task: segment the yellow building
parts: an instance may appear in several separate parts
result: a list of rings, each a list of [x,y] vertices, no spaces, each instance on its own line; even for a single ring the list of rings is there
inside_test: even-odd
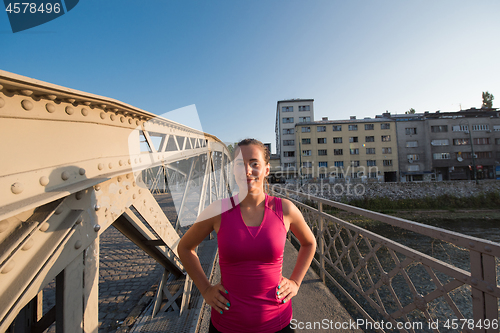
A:
[[[331,181],[335,179],[359,179],[364,180],[377,178],[381,181],[397,181],[398,159],[396,128],[394,121],[387,119],[357,119],[353,117],[349,120],[328,120],[328,118],[318,121],[296,124],[295,129],[296,155],[301,174],[307,179],[323,179]]]

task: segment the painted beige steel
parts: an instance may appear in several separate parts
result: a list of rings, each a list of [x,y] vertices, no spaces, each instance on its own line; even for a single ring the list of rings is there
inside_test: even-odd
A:
[[[428,321],[435,320],[439,306],[435,302],[439,301],[449,307],[452,314],[449,319],[455,318],[462,321],[474,319],[475,325],[482,322],[483,328],[477,326],[473,332],[498,332],[498,325],[493,324],[489,330],[484,329],[484,321],[488,320],[493,323],[498,319],[498,304],[500,297],[500,290],[497,279],[497,267],[500,251],[500,244],[442,229],[370,211],[306,194],[288,190],[284,187],[273,186],[276,195],[286,196],[298,206],[314,233],[319,245],[317,250],[320,260],[313,259],[319,269],[344,295],[367,320],[374,321],[367,308],[367,304],[381,314],[385,321],[390,321],[396,328],[397,322],[412,322],[411,316],[417,311]],[[376,234],[343,220],[323,212],[325,206],[337,208],[437,239],[443,240],[469,251],[470,257],[470,272]],[[457,306],[451,296],[460,288],[470,290],[472,303],[472,318],[465,318],[463,314],[463,305]],[[410,272],[411,268],[416,266],[423,268],[432,281],[433,289],[422,292],[421,277]],[[403,301],[393,285],[392,280],[397,276],[402,277],[406,288],[411,293],[412,301]],[[347,285],[364,298],[364,304],[357,301],[343,286]],[[304,197],[318,205],[319,211],[297,200]],[[394,267],[386,266],[382,258],[382,252],[388,253],[390,262],[394,263]],[[448,276],[449,280],[442,282],[437,275]],[[344,281],[338,281],[332,276],[337,273]],[[396,310],[389,310],[389,304],[395,305]],[[401,330],[405,332],[416,332],[412,329]],[[389,289],[389,294],[384,293]]]
[[[19,312],[51,281],[59,275],[59,301],[69,305],[56,324],[72,332],[83,328],[85,332],[95,332],[97,328],[97,285],[98,279],[99,235],[133,206],[157,235],[143,232],[147,228],[143,225],[129,229],[136,238],[150,242],[160,242],[166,246],[149,245],[163,264],[178,273],[183,270],[176,255],[176,247],[179,237],[142,180],[143,170],[174,163],[199,159],[202,155],[208,158],[214,152],[228,155],[227,147],[214,136],[141,110],[116,100],[66,88],[0,70],[0,157],[6,162],[0,165],[0,274],[0,332],[6,331]],[[76,278],[70,282],[67,276],[73,264],[77,275],[86,281],[84,287],[68,289],[68,284],[79,283]],[[71,300],[73,292],[79,294],[80,306]],[[141,139],[147,143],[148,151],[141,151]],[[211,190],[215,185],[211,182],[202,182]],[[160,144],[156,147],[154,138],[160,138]]]

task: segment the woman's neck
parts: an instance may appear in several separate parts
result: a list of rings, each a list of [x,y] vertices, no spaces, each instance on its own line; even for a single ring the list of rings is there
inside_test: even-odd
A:
[[[261,193],[250,193],[252,192],[247,193],[242,196],[243,193],[238,195],[238,200],[241,200],[240,203],[243,207],[256,207],[260,205],[261,203],[265,201],[265,196],[266,196],[265,192],[261,191],[259,192]]]

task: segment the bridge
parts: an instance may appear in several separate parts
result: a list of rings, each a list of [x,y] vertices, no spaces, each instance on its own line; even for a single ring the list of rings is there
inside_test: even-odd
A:
[[[201,299],[194,300],[196,293],[177,256],[176,247],[182,232],[209,203],[229,195],[231,186],[229,150],[217,137],[144,111],[116,100],[74,90],[6,72],[0,70],[0,99],[1,143],[0,190],[2,201],[0,215],[0,332],[42,332],[55,321],[57,332],[97,332],[98,323],[99,237],[110,226],[115,227],[164,268],[155,299],[142,323],[168,310],[197,322],[201,316]],[[370,323],[375,331],[418,332],[413,323],[422,322],[424,331],[455,331],[498,332],[499,278],[497,268],[500,255],[500,244],[365,210],[275,186],[272,194],[287,197],[299,206],[317,239],[318,249],[313,265],[323,285],[339,293],[344,306],[356,319]],[[467,258],[463,263],[435,257],[366,230],[330,214],[331,210],[344,210],[401,229],[448,244]],[[41,308],[42,290],[54,279],[56,290],[56,305],[44,313]],[[162,193],[168,193],[176,203],[177,219],[170,222],[159,203]],[[207,240],[198,249],[199,255],[208,257],[207,273],[211,272],[216,252],[213,240]],[[290,244],[297,245],[294,235],[290,234]],[[306,295],[315,299],[320,294]]]

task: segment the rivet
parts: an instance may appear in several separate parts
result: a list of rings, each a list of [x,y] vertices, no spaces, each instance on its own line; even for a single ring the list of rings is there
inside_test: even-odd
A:
[[[40,176],[39,182],[41,186],[46,186],[49,182],[49,178],[46,176],[42,176],[41,178]]]
[[[121,118],[120,116],[120,120],[123,124],[125,120],[125,118],[123,116]]]
[[[30,239],[28,239],[24,245],[23,244],[22,250],[25,251],[29,250],[34,245],[34,241],[31,237]]]
[[[117,179],[118,182],[121,182],[122,181],[122,177],[120,175]]]
[[[133,119],[129,119],[129,124],[132,124],[133,123]]]
[[[44,232],[48,230],[49,226],[50,225],[46,222],[45,222],[40,226],[39,230],[42,232]]]
[[[55,211],[54,213],[57,215],[59,215],[64,211],[63,207],[58,207]]]
[[[136,194],[133,194],[132,197],[134,199],[136,199],[137,195],[136,197]]]
[[[46,106],[46,110],[50,113],[54,113],[56,110],[56,108],[54,104],[52,103],[47,103]]]
[[[76,200],[81,200],[83,196],[84,192],[85,191],[80,191],[76,193],[75,196]]]
[[[123,193],[122,189],[119,189],[119,194],[122,194]]]
[[[129,190],[130,186],[128,185],[126,185],[126,189]]]
[[[138,192],[139,192],[140,195],[142,192],[142,190],[140,188]]]
[[[471,279],[471,284],[476,285],[478,284],[478,280],[474,278]]]
[[[86,170],[84,168],[80,168],[79,170],[79,174],[83,176],[84,174],[85,176]]]
[[[144,199],[143,202],[145,205],[147,201]]]
[[[4,89],[3,88],[3,87],[0,83],[0,90]]]
[[[91,102],[90,101],[86,101],[81,104],[83,104],[87,106],[90,106],[91,104]]]
[[[78,249],[82,246],[82,242],[79,240],[77,240],[74,246],[76,248],[74,249]]]
[[[5,100],[1,98],[0,99],[0,107],[1,109],[4,105],[5,107]]]
[[[12,193],[17,194],[19,194],[23,192],[24,188],[23,184],[18,182],[15,183],[11,185],[11,189]]]
[[[52,95],[47,95],[46,98],[50,100],[54,100],[58,97],[55,95],[54,95],[50,94]]]
[[[106,104],[102,104],[99,106],[103,109],[106,109],[107,105]]]
[[[131,164],[131,159],[128,159],[127,163],[128,161],[128,164]]]
[[[97,225],[94,225],[94,231],[97,232],[100,230],[101,226],[99,224],[95,224]]]
[[[129,179],[130,178],[130,174],[126,174],[126,178]]]
[[[79,216],[75,223],[77,224],[81,224],[83,221],[83,217],[81,216]]]
[[[74,108],[70,106],[67,106],[65,109],[65,110],[68,115],[72,115],[74,112]]]
[[[21,93],[26,96],[31,96],[33,93],[33,91],[29,90],[21,90]]]
[[[72,104],[77,100],[75,99],[69,98],[71,99],[68,99],[66,100]]]
[[[473,242],[469,242],[469,246],[472,248],[474,248],[475,244]]]
[[[15,262],[14,260],[10,260],[4,267],[1,273],[4,274],[9,273],[15,266]]]
[[[111,170],[113,166],[111,162],[108,164],[108,166]]]
[[[99,211],[100,210],[100,206],[96,204],[94,207],[95,211]]]
[[[491,252],[492,250],[490,246],[485,246],[485,251],[487,252]]]
[[[101,119],[105,119],[106,115],[106,113],[105,112],[101,112],[100,115]]]
[[[66,171],[64,171],[63,173],[62,171],[61,178],[65,181],[69,179],[69,173]]]
[[[1,233],[7,230],[9,226],[9,224],[6,220],[2,220],[1,222],[0,220],[0,233]]]
[[[33,103],[31,101],[27,100],[23,100],[21,103],[21,104],[24,109],[29,111],[30,110],[33,108]]]
[[[82,108],[81,112],[83,116],[87,116],[89,114],[89,110],[85,108]]]
[[[113,122],[116,118],[116,115],[115,114],[111,114],[110,118]]]
[[[136,125],[139,125],[139,120],[136,120]]]
[[[99,191],[101,187],[99,186],[101,185],[97,185],[94,187],[96,191]]]
[[[122,166],[124,162],[121,160],[119,162],[120,167],[121,166]]]
[[[98,165],[98,169],[101,170],[103,170],[104,166],[102,163],[99,163]]]
[[[136,186],[136,182],[135,181],[131,184],[135,187]]]

